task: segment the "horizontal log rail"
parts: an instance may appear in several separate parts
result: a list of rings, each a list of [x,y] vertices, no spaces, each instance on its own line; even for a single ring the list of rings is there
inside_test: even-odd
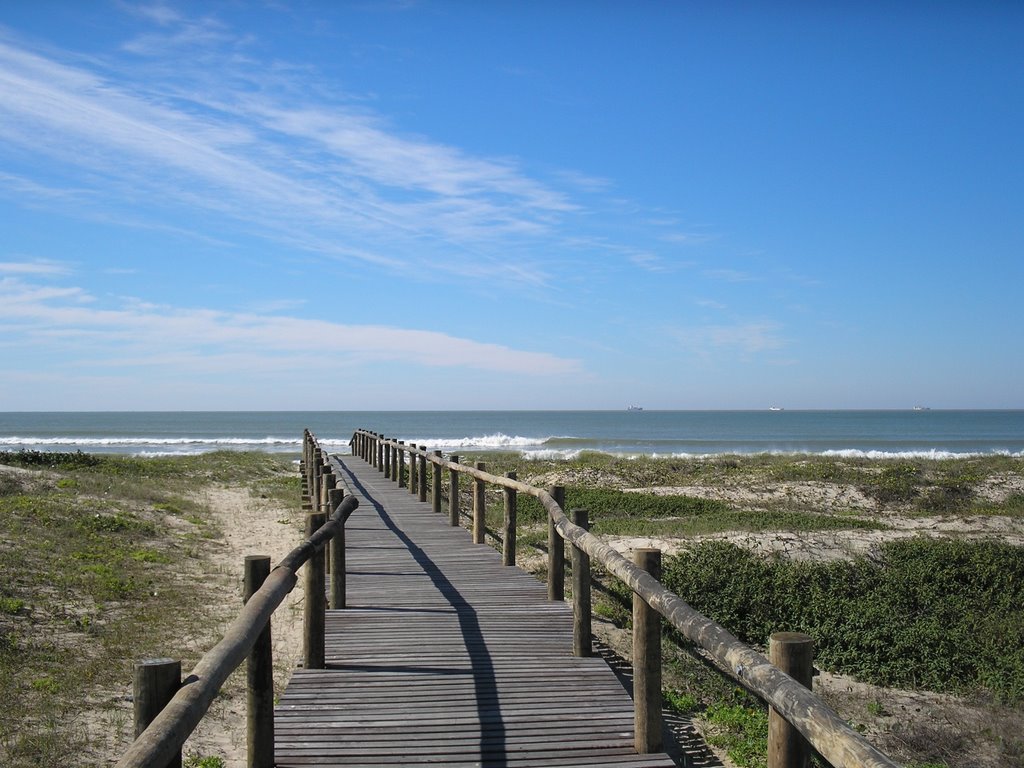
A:
[[[306,476],[307,496],[317,500],[317,511],[308,514],[309,518],[326,517],[322,524],[307,526],[307,538],[282,559],[245,603],[241,611],[227,629],[222,640],[204,654],[177,691],[136,739],[116,764],[116,768],[149,768],[180,764],[181,747],[197,726],[230,674],[247,659],[266,628],[272,615],[296,585],[299,568],[322,557],[325,544],[344,534],[344,522],[358,506],[357,498],[350,495],[340,499],[338,493],[330,494],[334,484],[323,476],[331,474],[313,463],[314,452],[319,460],[321,452],[314,436],[307,431],[304,448],[303,470]],[[249,765],[273,765],[272,741],[269,754],[253,755],[250,747]],[[307,627],[305,666],[310,666],[309,636]],[[328,518],[318,511],[329,506],[331,513]],[[323,586],[313,584],[313,588],[323,597]],[[305,504],[308,513],[314,504]],[[323,647],[322,631],[318,643]],[[308,605],[313,595],[307,594]],[[269,727],[272,732],[272,718]]]
[[[573,523],[551,493],[509,477],[495,475],[469,465],[447,460],[421,447],[391,439],[361,428],[352,435],[351,451],[382,471],[388,467],[390,477],[403,484],[406,452],[413,470],[422,461],[451,472],[453,481],[461,474],[478,481],[537,498],[547,512],[551,525],[562,539],[582,551],[630,587],[632,591],[688,640],[708,653],[716,663],[762,699],[804,737],[823,759],[836,768],[900,768],[899,764],[874,747],[819,696],[774,665],[763,655],[741,641],[725,628],[692,608],[680,597],[664,587],[657,579],[584,528]]]

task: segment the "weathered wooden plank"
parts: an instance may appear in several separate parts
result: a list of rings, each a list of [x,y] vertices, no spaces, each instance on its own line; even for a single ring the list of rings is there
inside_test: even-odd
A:
[[[442,765],[465,766],[604,766],[620,768],[668,768],[673,762],[664,755],[637,756],[633,747],[633,713],[630,698],[602,659],[572,657],[573,616],[565,602],[548,602],[546,586],[519,569],[503,566],[501,555],[488,547],[475,546],[468,531],[453,527],[431,507],[359,461],[331,459],[340,486],[360,500],[361,516],[346,527],[346,608],[326,614],[326,670],[298,669],[276,707],[277,766]]]

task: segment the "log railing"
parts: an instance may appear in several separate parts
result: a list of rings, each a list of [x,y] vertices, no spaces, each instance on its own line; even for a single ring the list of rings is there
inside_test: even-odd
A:
[[[306,513],[306,539],[270,571],[270,557],[256,556],[246,558],[244,607],[225,632],[224,638],[205,654],[183,682],[180,676],[180,662],[168,659],[152,659],[137,663],[134,695],[136,739],[116,764],[117,768],[161,768],[181,765],[181,749],[200,721],[229,675],[247,659],[248,709],[248,768],[271,768],[274,764],[273,691],[270,627],[271,616],[298,581],[297,570],[305,564],[304,629],[304,665],[308,668],[324,668],[324,636],[325,584],[328,566],[324,548],[330,541],[331,608],[344,607],[344,524],[359,502],[338,489],[329,464],[314,435],[305,432],[301,468],[305,482],[302,507]]]
[[[589,532],[582,513],[574,523],[564,512],[564,488],[545,490],[518,481],[513,475],[502,477],[488,473],[482,463],[473,468],[452,456],[446,460],[436,452],[361,429],[352,434],[352,453],[374,466],[388,478],[426,500],[426,463],[433,464],[434,511],[440,512],[440,478],[444,469],[449,470],[449,524],[459,525],[459,479],[462,474],[473,481],[472,531],[475,542],[484,542],[485,519],[484,484],[500,487],[505,495],[505,527],[503,563],[514,564],[515,520],[515,493],[536,497],[548,515],[548,594],[551,601],[564,599],[564,541],[572,545],[575,594],[589,593],[589,579],[576,572],[589,569],[589,561],[597,562],[634,592],[634,697],[636,712],[636,745],[639,753],[661,750],[660,659],[660,621],[650,618],[657,613],[688,640],[706,652],[725,671],[767,703],[770,709],[769,768],[793,768],[807,764],[807,744],[834,768],[900,768],[896,763],[872,745],[809,687],[810,637],[783,632],[772,636],[772,656],[781,666],[777,666],[720,625],[705,617],[660,583],[660,551],[639,550],[634,563]],[[590,655],[590,600],[574,599],[575,621],[574,653]]]

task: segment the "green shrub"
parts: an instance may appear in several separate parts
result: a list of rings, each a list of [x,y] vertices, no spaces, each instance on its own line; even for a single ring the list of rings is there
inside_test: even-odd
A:
[[[897,462],[884,467],[875,479],[860,486],[860,490],[866,495],[881,503],[904,503],[912,501],[918,496],[923,473],[920,468],[912,464],[901,462]]]
[[[24,600],[5,596],[0,598],[0,613],[11,615],[16,615],[24,609],[25,605]]]
[[[822,666],[878,684],[965,693],[983,687],[1008,701],[1024,701],[1024,549],[994,542],[976,543],[912,538],[883,545],[879,559],[815,563],[763,558],[727,542],[708,542],[666,561],[663,582],[699,611],[718,621],[749,643],[764,646],[770,633],[781,630],[808,632],[815,640],[817,658]]]
[[[21,450],[17,451],[0,451],[0,464],[32,468],[44,468],[75,469],[89,467],[94,467],[102,463],[103,459],[99,456],[78,451],[74,452],[44,452],[33,450]]]
[[[768,715],[765,710],[740,705],[719,703],[708,707],[703,717],[713,726],[714,733],[707,739],[710,744],[725,749],[729,758],[742,768],[767,768]]]
[[[223,758],[216,756],[200,756],[197,754],[191,754],[183,761],[183,768],[224,768],[226,764]]]
[[[582,487],[568,487],[566,491],[565,512],[579,508],[587,509],[592,519],[609,518],[659,518],[709,515],[728,511],[730,506],[718,500],[686,496],[664,496],[641,493],[628,493],[613,489]],[[537,522],[547,519],[540,502],[529,496],[520,496],[517,502],[517,518],[524,522]]]

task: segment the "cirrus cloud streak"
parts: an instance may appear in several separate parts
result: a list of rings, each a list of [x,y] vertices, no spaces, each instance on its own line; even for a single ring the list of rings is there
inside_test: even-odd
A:
[[[125,299],[106,307],[80,288],[33,285],[14,277],[0,278],[0,323],[10,330],[7,345],[31,346],[43,343],[64,367],[91,367],[174,365],[185,359],[217,366],[217,360],[236,369],[241,360],[249,370],[262,371],[279,367],[280,362],[299,356],[330,360],[329,368],[355,363],[395,361],[428,367],[448,367],[543,377],[577,373],[581,367],[577,360],[465,338],[430,330],[398,328],[380,324],[357,325],[289,316],[161,306]]]

